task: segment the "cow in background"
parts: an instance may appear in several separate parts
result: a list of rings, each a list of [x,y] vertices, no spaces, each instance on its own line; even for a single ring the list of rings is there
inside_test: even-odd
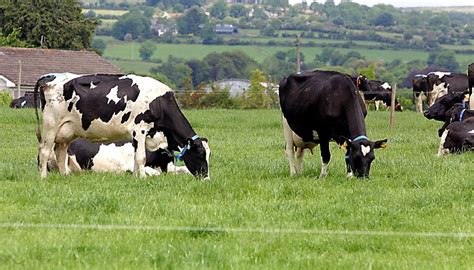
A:
[[[467,108],[466,101],[466,94],[468,94],[467,91],[463,93],[455,92],[449,93],[437,99],[436,101],[428,110],[424,111],[424,116],[428,119],[432,119],[444,122],[444,124],[438,131],[438,135],[441,136],[447,126],[452,122],[453,118],[452,119],[454,111],[453,108],[457,103],[465,109]]]
[[[301,74],[291,74],[280,82],[279,92],[280,104],[284,119],[287,123],[289,128],[301,139],[302,145],[306,143],[309,147],[319,143],[321,148],[322,166],[320,176],[326,176],[328,164],[330,160],[329,141],[333,140],[340,145],[347,147],[346,158],[347,172],[348,176],[368,177],[371,163],[374,159],[374,149],[385,147],[387,140],[371,141],[367,138],[364,119],[366,111],[357,89],[349,76],[334,71],[314,71]],[[287,141],[287,150],[292,149],[293,145],[289,146]]]
[[[209,174],[209,161],[210,151],[206,139],[198,136],[180,110],[175,99],[173,91],[169,87],[154,79],[135,75],[77,75],[69,73],[49,74],[40,78],[36,84],[35,91],[40,93],[44,112],[43,123],[45,134],[41,137],[39,118],[37,114],[37,136],[41,140],[39,152],[40,171],[41,177],[46,177],[47,171],[47,162],[54,147],[58,168],[61,174],[66,174],[70,172],[66,165],[68,145],[76,138],[83,138],[95,142],[107,142],[121,140],[131,140],[134,150],[134,174],[141,177],[145,176],[146,150],[155,151],[160,148],[167,148],[173,151],[179,151],[186,166],[193,175],[208,178]]]
[[[391,94],[392,88],[389,83],[377,80],[368,80],[364,75],[360,75],[356,77],[351,77],[354,83],[359,90],[362,91],[367,110],[370,103],[375,103],[375,109],[379,110],[381,103],[385,105],[387,108],[391,106]],[[403,111],[403,107],[399,103],[397,98],[395,98],[395,111]]]
[[[441,136],[440,143],[437,156],[441,157],[449,153],[460,153],[474,150],[474,117],[470,117],[461,122],[454,122],[448,125],[445,130]]]
[[[19,109],[20,108],[33,108],[35,107],[34,100],[34,95],[31,93],[26,92],[25,95],[16,99],[13,99],[11,103],[10,102],[10,107],[13,108]]]
[[[474,109],[474,97],[472,94],[472,89],[474,85],[474,63],[471,63],[468,67],[468,75],[469,93],[470,97],[469,106],[470,109]]]

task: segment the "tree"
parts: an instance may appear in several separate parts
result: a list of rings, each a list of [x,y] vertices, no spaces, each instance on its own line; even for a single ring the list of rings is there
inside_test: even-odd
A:
[[[135,9],[119,17],[116,23],[112,27],[112,35],[115,39],[123,40],[126,34],[131,34],[132,39],[136,39],[140,37],[148,37],[150,33],[150,28],[151,24],[150,20],[143,15],[139,10]]]
[[[388,12],[383,12],[380,14],[374,19],[373,24],[376,25],[380,25],[386,27],[391,26],[395,24],[395,20],[393,14],[392,14]]]
[[[218,0],[220,1],[215,2],[210,8],[209,12],[211,17],[217,18],[222,20],[223,19],[227,16],[228,12],[228,8],[226,2],[222,0]]]
[[[89,48],[98,21],[94,18],[87,18],[82,14],[82,10],[77,0],[66,0],[62,1],[52,0],[32,1],[10,0],[10,1],[0,1],[0,28],[2,28],[3,35],[8,36],[16,29],[20,29],[18,39],[32,45],[37,47],[41,46],[50,48],[73,49],[77,50],[80,49]]]
[[[272,101],[270,97],[266,93],[266,88],[261,84],[267,81],[263,73],[258,69],[256,70],[252,72],[250,80],[250,86],[245,96],[244,107],[245,109],[260,108],[270,108]]]
[[[191,76],[192,70],[185,64],[183,59],[175,57],[170,55],[165,63],[159,66],[151,69],[152,73],[162,74],[174,84],[176,85],[177,89],[183,89],[185,81]]]
[[[248,12],[247,8],[244,5],[240,4],[235,4],[237,5],[232,5],[230,8],[229,13],[231,17],[238,18],[247,16]]]
[[[150,60],[151,57],[156,49],[156,44],[149,40],[148,40],[144,42],[143,42],[139,49],[140,56],[142,60],[146,61]]]
[[[430,66],[434,65],[446,68],[451,71],[458,71],[459,69],[459,64],[456,60],[454,51],[442,51],[440,52],[434,52],[429,54],[427,61],[427,65]]]
[[[179,33],[182,34],[191,34],[198,35],[200,32],[200,25],[204,25],[208,23],[208,17],[200,8],[195,6],[187,11],[185,14],[177,19],[177,28]]]
[[[6,36],[2,36],[4,35],[0,32],[0,48],[1,46],[14,47],[32,47],[27,43],[19,39],[20,33],[21,32],[17,29],[14,29],[11,33]]]
[[[100,55],[102,55],[105,50],[107,46],[107,45],[103,39],[97,38],[92,41],[92,48]]]

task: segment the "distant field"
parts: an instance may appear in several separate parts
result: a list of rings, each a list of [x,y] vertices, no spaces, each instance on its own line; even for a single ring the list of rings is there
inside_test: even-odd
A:
[[[159,65],[155,63],[151,63],[138,60],[115,60],[109,59],[110,62],[119,67],[123,71],[127,73],[132,73],[146,75],[150,73],[150,68],[155,67]]]
[[[280,110],[185,110],[184,113],[198,134],[208,138],[212,153],[210,164],[211,181],[200,181],[188,175],[165,175],[143,179],[134,178],[131,174],[93,173],[65,176],[53,173],[45,180],[40,180],[36,164],[37,142],[34,134],[35,124],[34,110],[28,109],[16,110],[0,105],[0,261],[2,269],[411,269],[471,269],[474,264],[473,153],[436,158],[439,124],[413,112],[396,113],[396,128],[388,129],[388,112],[368,112],[367,131],[371,139],[388,138],[388,149],[376,151],[370,180],[346,179],[344,153],[332,142],[330,146],[332,155],[328,176],[323,179],[318,178],[321,166],[318,146],[313,155],[306,151],[303,176],[290,178],[285,154]]]

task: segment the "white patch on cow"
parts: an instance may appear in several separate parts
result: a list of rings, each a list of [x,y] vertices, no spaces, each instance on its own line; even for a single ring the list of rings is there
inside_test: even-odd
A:
[[[326,163],[322,162],[322,166],[321,170],[320,175],[321,178],[327,176],[327,173],[328,163]]]
[[[174,174],[188,174],[192,175],[190,171],[188,170],[186,166],[175,166],[173,162],[169,162],[167,165],[167,173]]]
[[[149,151],[153,152],[156,151],[161,148],[162,149],[166,149],[168,146],[167,138],[165,136],[163,132],[156,132],[153,137],[149,136],[150,135],[146,136],[145,143],[145,148]]]
[[[428,104],[430,106],[431,106],[435,103],[436,99],[437,99],[447,94],[449,85],[448,85],[444,83],[441,83],[437,85],[433,85],[433,90],[429,93]]]
[[[474,129],[470,131],[469,130],[468,134],[474,134]]]
[[[134,149],[131,143],[127,143],[122,146],[117,146],[113,143],[108,145],[102,144],[100,146],[99,151],[93,159],[93,165],[91,169],[98,172],[116,172],[133,171],[134,167]]]
[[[312,135],[314,140],[319,140],[319,133],[318,135],[317,131],[313,130]]]
[[[431,72],[427,74],[433,74],[439,77],[440,79],[447,75],[451,75],[451,72],[442,72],[439,71],[435,72]]]
[[[92,83],[94,82],[91,82],[90,85],[90,89],[93,89],[97,87],[97,86]]]
[[[389,84],[386,82],[380,86],[385,89],[386,89],[386,90],[391,88],[390,84]]]
[[[22,102],[21,101],[20,107],[24,107],[27,102],[26,100]]]
[[[108,103],[110,103],[110,101],[114,101],[117,104],[120,100],[120,98],[118,96],[118,86],[113,87],[110,91],[109,94],[106,95],[106,96],[108,99]]]
[[[145,174],[148,176],[159,176],[162,172],[160,168],[157,168],[155,169],[151,167],[146,166],[144,169],[145,170]]]
[[[449,153],[449,149],[445,149],[444,146],[444,144],[448,135],[449,131],[447,128],[443,133],[440,139],[440,143],[437,155],[439,157],[441,157]]]
[[[361,151],[364,157],[371,151],[371,147],[369,146],[367,146],[361,145]]]
[[[206,153],[206,159],[208,167],[208,176],[203,180],[209,180],[210,178],[210,170],[209,165],[210,155],[211,153],[210,148],[207,142],[206,141],[202,141],[202,143]]]

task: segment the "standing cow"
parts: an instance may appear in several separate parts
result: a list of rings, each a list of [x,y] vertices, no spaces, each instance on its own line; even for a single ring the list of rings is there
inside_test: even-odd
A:
[[[40,90],[44,114],[43,118],[44,136],[41,138],[39,118],[37,134],[41,141],[39,151],[40,175],[46,178],[47,170],[47,161],[54,146],[59,172],[66,175],[70,171],[66,165],[68,145],[75,139],[79,137],[95,142],[107,142],[121,140],[131,140],[134,150],[134,174],[141,177],[145,176],[146,150],[155,151],[159,148],[167,146],[172,151],[181,151],[180,155],[184,161],[186,166],[193,175],[209,178],[209,161],[210,151],[207,140],[198,136],[180,110],[176,102],[173,91],[169,87],[154,79],[135,75],[79,75],[68,73],[46,75],[39,79],[35,88],[35,93]]]
[[[364,110],[357,89],[349,76],[334,71],[314,71],[301,74],[291,74],[280,82],[279,91],[280,104],[284,118],[292,131],[300,138],[302,143],[309,145],[320,143],[322,162],[321,176],[325,176],[327,172],[327,167],[330,160],[329,141],[334,140],[340,145],[347,145],[346,160],[348,177],[354,174],[358,177],[368,177],[371,163],[374,158],[374,149],[385,147],[387,140],[371,141],[367,138],[364,119]]]
[[[358,89],[362,91],[365,102],[367,109],[370,103],[375,103],[375,109],[379,111],[380,103],[384,104],[387,108],[391,106],[391,101],[392,89],[389,83],[377,80],[368,80],[364,75],[360,75],[356,77],[351,77],[354,83]],[[403,108],[395,97],[395,111],[403,111]]]

